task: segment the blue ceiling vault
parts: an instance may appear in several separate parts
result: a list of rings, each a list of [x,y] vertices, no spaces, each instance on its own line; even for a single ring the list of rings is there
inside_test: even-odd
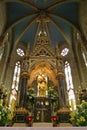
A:
[[[48,32],[49,31],[53,46],[54,46],[56,42],[62,42],[66,40],[65,37],[68,38],[69,41],[71,41],[72,28],[74,27],[79,30],[78,15],[78,10],[79,4],[78,0],[16,0],[10,1],[12,0],[5,0],[8,12],[7,13],[8,15],[6,28],[7,30],[11,28],[12,28],[14,37],[14,43],[18,41],[21,41],[25,43],[30,43],[31,45],[31,47],[34,43],[35,33],[36,35],[37,30],[39,25],[37,21],[36,23],[36,19],[40,16],[40,14],[44,12],[45,16],[50,19],[48,23],[47,21]],[[20,36],[21,34],[21,38]]]

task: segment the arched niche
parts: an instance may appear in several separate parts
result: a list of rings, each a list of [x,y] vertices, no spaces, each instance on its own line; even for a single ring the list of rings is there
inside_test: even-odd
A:
[[[53,66],[52,68],[52,64],[51,66],[48,62],[40,61],[42,62],[39,62],[33,66],[32,65],[32,69],[31,69],[29,74],[30,76],[30,78],[28,82],[28,86],[31,87],[35,87],[37,84],[37,76],[41,74],[45,74],[48,78],[48,86],[51,85],[58,86],[58,82],[56,78],[56,70]]]

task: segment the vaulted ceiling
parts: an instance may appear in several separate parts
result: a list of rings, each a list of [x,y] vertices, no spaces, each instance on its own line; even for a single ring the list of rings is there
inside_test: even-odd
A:
[[[73,28],[77,29],[79,32],[80,28],[78,20],[78,16],[79,0],[3,0],[4,3],[6,3],[7,11],[7,22],[5,32],[6,34],[11,28],[13,37],[13,43],[15,43],[17,45],[20,41],[26,45],[28,43],[30,43],[31,46],[33,46],[36,34],[37,34],[41,31],[41,27],[45,28],[44,29],[44,31],[46,31],[49,36],[49,37],[51,40],[53,48],[55,45],[55,43],[70,42],[72,41],[72,32]],[[43,27],[42,25],[43,23]]]

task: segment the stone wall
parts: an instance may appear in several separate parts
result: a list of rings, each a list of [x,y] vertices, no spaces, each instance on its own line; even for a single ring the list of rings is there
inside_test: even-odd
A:
[[[6,22],[6,6],[3,4],[2,3],[0,0],[0,36],[1,40],[0,38],[0,50],[1,52],[3,46],[2,43],[2,39],[4,38],[1,38],[2,34],[3,34],[4,29]],[[0,81],[1,83],[2,71],[4,70],[2,70],[5,64],[6,55],[6,53],[3,55],[3,59],[1,64],[1,60],[0,63]],[[4,51],[6,52],[6,50]],[[4,64],[2,64],[3,62]],[[6,49],[6,48],[5,47],[5,49]]]
[[[0,37],[2,33],[3,33],[6,21],[6,8],[4,4],[0,3]]]
[[[87,0],[81,0],[80,4],[79,13],[79,21],[84,34],[86,38],[87,41]]]

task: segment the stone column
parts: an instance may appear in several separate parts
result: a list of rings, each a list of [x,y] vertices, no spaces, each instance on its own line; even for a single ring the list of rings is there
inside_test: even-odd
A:
[[[59,88],[58,86],[59,96],[59,103],[60,107],[66,107],[66,93],[65,95],[66,91],[65,87],[64,74],[61,72],[59,72],[57,77],[58,79]]]
[[[61,54],[60,55],[60,51],[57,44],[56,46],[56,62],[57,72],[57,76],[59,87],[58,86],[59,95],[59,99],[60,107],[65,107],[66,105],[66,96],[65,98],[66,88],[64,76],[64,66]]]
[[[20,97],[19,102],[19,106],[22,107],[26,107],[26,93],[28,86],[28,79],[29,77],[27,72],[23,72],[21,73],[20,82],[20,95],[19,99]]]
[[[26,97],[27,95],[26,94],[28,86],[29,70],[29,51],[28,53],[29,49],[28,51],[29,47],[26,51],[26,54],[23,59],[21,67],[21,73],[20,78],[19,91],[20,95],[19,93],[19,106],[22,107],[26,107]]]
[[[61,122],[65,123],[69,123],[70,119],[69,120],[70,115],[69,117],[70,111],[68,107],[67,109],[66,102],[66,87],[64,73],[64,65],[62,57],[59,51],[59,49],[57,45],[56,48],[56,60],[57,72],[57,76],[59,87],[58,86],[59,90],[58,88],[59,94],[59,107],[60,107],[57,112],[57,115],[59,119],[59,122],[63,123]]]

